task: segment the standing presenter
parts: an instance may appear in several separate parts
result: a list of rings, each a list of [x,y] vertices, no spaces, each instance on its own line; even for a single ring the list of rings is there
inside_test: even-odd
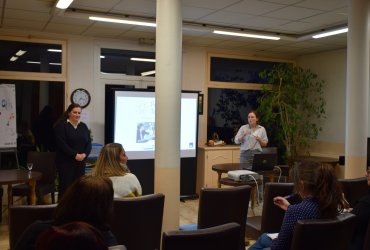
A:
[[[56,122],[54,130],[56,141],[56,164],[59,176],[59,189],[58,200],[61,198],[67,188],[77,179],[85,174],[85,162],[91,151],[91,141],[89,129],[86,124],[80,121],[81,111],[81,107],[79,104],[71,103],[60,119]]]
[[[245,163],[252,167],[253,157],[256,152],[262,152],[262,147],[266,146],[268,142],[268,139],[266,131],[264,127],[258,125],[259,117],[255,110],[248,113],[248,124],[241,126],[239,130],[234,139],[235,144],[241,144],[240,149],[240,163]]]

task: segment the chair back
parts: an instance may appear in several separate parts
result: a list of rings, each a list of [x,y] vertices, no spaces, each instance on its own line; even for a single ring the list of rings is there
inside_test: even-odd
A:
[[[334,249],[339,250],[348,250],[352,239],[353,234],[355,229],[356,223],[355,215],[348,213],[339,215],[336,219],[324,219],[302,220],[298,221],[294,229],[293,237],[291,247],[292,250],[300,249],[301,250],[313,250],[311,249],[320,250]]]
[[[33,168],[32,170],[38,171],[42,173],[42,175],[41,179],[37,181],[37,184],[49,184],[54,185],[54,183],[56,176],[55,156],[55,152],[45,152],[29,151],[27,157],[27,162],[33,163]]]
[[[262,214],[258,216],[252,216],[247,219],[246,228],[246,236],[256,239],[263,233],[268,233],[279,232],[284,217],[285,211],[280,208],[273,203],[273,198],[277,196],[281,196],[283,197],[292,194],[294,189],[294,183],[284,183],[266,182],[264,189],[264,200],[262,210]]]
[[[202,229],[220,225],[227,223],[233,222],[237,223],[241,226],[239,244],[240,242],[240,249],[245,249],[245,225],[247,220],[248,206],[250,198],[251,187],[247,185],[242,186],[225,188],[205,188],[201,189],[200,194],[198,216],[198,229]]]
[[[342,190],[346,199],[350,205],[350,207],[354,207],[358,200],[362,198],[363,196],[367,195],[369,187],[367,184],[367,178],[365,177],[360,177],[362,178],[346,179],[339,179],[340,185],[341,183]]]
[[[239,240],[241,228],[240,224],[234,223],[228,223],[221,225],[207,228],[203,229],[191,230],[180,230],[164,232],[162,239],[162,250],[202,250],[206,249],[219,250],[236,250],[240,249]]]
[[[10,249],[14,249],[15,245],[17,241],[21,235],[29,225],[38,220],[52,220],[56,206],[56,203],[51,205],[39,205],[31,206],[27,205],[9,206],[9,241]]]
[[[261,222],[261,232],[263,233],[267,232],[271,233],[280,231],[281,226],[285,213],[286,212],[274,204],[273,198],[277,196],[282,196],[282,197],[293,194],[294,189],[294,183],[275,183],[269,182],[265,184],[264,199],[262,211]]]
[[[114,214],[111,221],[111,231],[116,237],[118,244],[121,244],[125,246],[130,250],[149,250],[160,249],[160,243],[162,226],[164,203],[164,194],[151,194],[139,197],[131,198],[115,198],[114,203]]]
[[[370,218],[369,220],[369,224],[368,222],[367,230],[365,235],[364,242],[363,250],[369,250],[370,248]]]

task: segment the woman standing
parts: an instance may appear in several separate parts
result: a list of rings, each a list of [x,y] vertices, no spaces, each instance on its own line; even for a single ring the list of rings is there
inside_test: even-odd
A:
[[[262,152],[262,147],[264,147],[268,144],[268,139],[266,131],[264,127],[258,125],[259,117],[255,111],[251,111],[248,115],[248,124],[241,126],[238,132],[235,137],[234,142],[237,144],[241,144],[240,149],[240,163],[245,163],[251,166],[253,161],[253,157],[256,152]]]
[[[56,123],[54,130],[56,141],[56,164],[59,176],[59,199],[62,197],[67,187],[71,185],[73,181],[85,174],[85,161],[91,150],[91,141],[89,129],[86,124],[80,121],[81,111],[80,105],[71,103],[61,118]]]
[[[91,175],[108,177],[112,180],[114,192],[114,197],[117,198],[142,196],[142,189],[140,184],[136,176],[130,172],[126,164],[128,160],[128,158],[121,144],[117,143],[111,143],[104,146],[101,151],[92,173]]]

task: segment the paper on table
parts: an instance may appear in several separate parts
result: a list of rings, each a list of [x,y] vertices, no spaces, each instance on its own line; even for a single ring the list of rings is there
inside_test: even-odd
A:
[[[277,238],[278,237],[278,233],[271,233],[266,235],[268,236],[268,237],[272,239],[272,240]]]

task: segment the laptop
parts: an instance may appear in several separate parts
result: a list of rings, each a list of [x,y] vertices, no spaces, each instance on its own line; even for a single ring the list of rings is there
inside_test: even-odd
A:
[[[255,154],[254,154],[252,166],[252,167],[247,168],[245,167],[242,168],[245,169],[250,170],[254,172],[263,171],[270,171],[274,169],[274,168],[277,164],[277,154],[275,153],[257,153]]]

